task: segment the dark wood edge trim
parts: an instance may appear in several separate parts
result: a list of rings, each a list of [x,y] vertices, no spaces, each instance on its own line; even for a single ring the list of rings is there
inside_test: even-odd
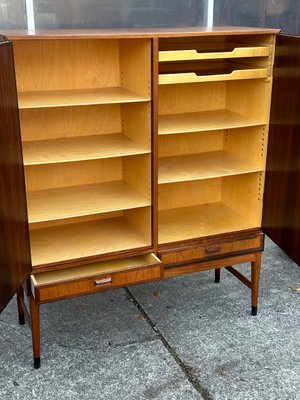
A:
[[[290,40],[296,39],[300,40],[300,36],[295,34],[283,33],[282,34],[280,31],[279,36],[284,38],[287,39],[292,39]]]
[[[239,241],[254,239],[265,236],[262,230],[256,230],[254,231],[242,231],[234,234],[230,233],[227,234],[217,235],[180,242],[174,242],[172,247],[168,245],[168,247],[163,247],[159,246],[158,254],[160,255],[192,249],[196,248],[203,245],[207,246],[225,242],[228,243]],[[173,247],[175,243],[176,247]]]
[[[35,286],[35,290],[43,289],[55,286],[55,287],[69,283],[76,282],[88,281],[92,279],[96,279],[98,277],[108,276],[112,276],[121,273],[131,272],[136,270],[137,271],[153,267],[161,266],[162,264],[163,263],[155,262],[157,263],[150,264],[140,265],[142,266],[129,267],[125,269],[121,269],[117,271],[98,273],[88,275],[80,277],[81,278],[74,278],[63,280],[58,280],[54,282],[56,283],[43,284]]]
[[[79,297],[87,295],[94,295],[94,294],[113,290],[125,287],[137,285],[161,280],[161,276],[156,278],[146,279],[146,280],[130,283],[123,285],[121,284],[116,286],[108,287],[107,288],[103,287],[99,290],[82,292],[78,294],[67,295],[65,296],[61,296],[54,299],[43,300],[39,300],[37,304],[44,304],[57,301],[64,300],[71,298]]]
[[[265,247],[265,233],[263,232],[261,240],[262,249],[262,253],[264,251]]]
[[[238,271],[232,267],[228,266],[230,267],[224,267],[239,280],[250,289],[252,289],[252,282],[250,281],[243,275]]]
[[[32,266],[32,272],[37,273],[56,270],[67,268],[74,266],[85,265],[92,263],[94,263],[111,260],[145,254],[154,252],[152,246],[144,247],[132,249],[110,253],[104,253],[100,255],[91,256],[74,259],[44,264],[36,265]]]
[[[238,256],[245,255],[253,253],[257,253],[262,251],[261,247],[258,248],[253,248],[245,250],[240,250],[238,251],[219,254],[214,256],[191,259],[187,260],[189,261],[184,261],[176,263],[170,263],[168,264],[164,262],[164,267],[166,268],[170,268],[178,266],[187,266],[196,263],[201,263],[202,260],[203,262],[212,261],[222,259],[225,257]]]
[[[282,30],[273,28],[267,28],[228,26],[220,26],[212,28],[198,27],[193,27],[179,28],[175,29],[169,28],[162,28],[142,29],[136,28],[102,29],[86,30],[82,29],[72,30],[37,30],[33,31],[23,30],[3,30],[5,35],[11,40],[40,40],[73,39],[116,39],[163,38],[167,38],[203,36],[256,35],[277,34]]]
[[[198,262],[191,262],[186,265],[179,265],[167,268],[165,268],[166,276],[165,274],[164,279],[168,279],[174,277],[192,273],[196,273],[204,271],[213,269],[224,268],[230,265],[236,265],[255,261],[255,257],[257,253],[251,253],[245,255],[226,258],[219,258],[223,261],[222,264],[224,265],[215,265],[212,261]],[[182,270],[186,267],[194,267],[196,270]],[[179,274],[173,274],[169,271],[175,271],[180,270]]]
[[[152,147],[152,242],[155,252],[157,252],[158,246],[158,39],[153,38],[151,42],[152,58],[152,71],[151,69],[152,77],[152,101],[151,105],[152,109],[151,129]]]

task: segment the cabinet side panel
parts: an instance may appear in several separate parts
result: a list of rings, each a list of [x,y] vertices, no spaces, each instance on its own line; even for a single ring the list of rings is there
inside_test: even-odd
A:
[[[279,35],[275,61],[271,117],[270,126],[264,204],[263,227],[265,232],[295,261],[300,265],[300,145],[300,90],[300,37]]]
[[[16,88],[14,73],[13,54],[11,42],[0,42],[0,132],[0,193],[1,197],[0,206],[0,313],[19,286],[27,277],[30,274],[31,268],[27,216],[22,156]]]

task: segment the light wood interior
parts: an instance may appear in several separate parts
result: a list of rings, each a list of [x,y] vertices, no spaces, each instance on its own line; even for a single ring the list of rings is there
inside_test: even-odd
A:
[[[79,279],[88,278],[95,276],[129,270],[142,267],[160,264],[162,262],[152,253],[143,255],[125,258],[109,261],[104,261],[100,263],[96,263],[75,267],[68,268],[56,271],[43,272],[32,275],[32,279],[35,287],[40,287],[57,283],[71,281]]]
[[[168,38],[160,39],[159,44],[159,60],[160,64],[174,62],[191,61],[214,60],[228,60],[232,59],[247,60],[255,60],[260,63],[261,62],[271,65],[273,64],[274,44],[274,37],[270,35],[232,36],[228,36],[208,37],[204,38],[198,37],[174,38]]]
[[[26,167],[26,175],[27,195],[29,222],[34,223],[107,212],[147,206],[151,204],[151,164],[149,155],[140,155],[142,156],[123,157],[92,161],[87,161],[75,163],[68,163]]]
[[[94,40],[76,39],[78,40],[30,40],[14,43],[15,63],[18,90],[21,94],[20,99],[20,107],[33,107],[55,105],[72,105],[80,104],[80,99],[86,104],[99,104],[98,101],[115,102],[126,101],[127,94],[120,89],[128,90],[131,94],[127,100],[131,102],[136,92],[137,98],[141,97],[150,98],[151,94],[150,88],[151,64],[151,44],[149,39],[121,40],[116,39]],[[97,101],[99,89],[104,89],[101,99]],[[44,91],[49,92],[43,96]],[[116,92],[118,87],[121,92]]]
[[[29,40],[14,43],[15,63],[18,90],[30,232],[33,265],[39,265],[151,246],[151,195],[151,153],[152,149],[151,132],[151,61],[151,39],[99,39]]]
[[[171,175],[182,174],[177,170],[181,164],[183,177],[190,172],[192,175],[194,170],[199,178],[209,176],[212,171],[208,169],[209,163],[214,171],[221,176],[226,169],[229,174],[242,173],[261,170],[265,169],[268,125],[261,125],[263,126],[234,129],[229,129],[209,132],[188,133],[169,135],[163,135],[159,137],[159,177],[162,178],[161,173],[165,174],[167,169]]]
[[[159,211],[159,242],[160,244],[187,240],[200,237],[204,237],[228,232],[232,232],[257,227],[235,211],[235,210],[228,207],[222,202],[217,202],[215,203],[203,204],[195,206]]]
[[[243,46],[237,43],[219,42],[219,46],[217,45],[212,49],[210,44],[205,43],[197,45],[187,51],[186,46],[178,46],[183,48],[182,50],[178,49],[174,50],[161,50],[159,53],[159,62],[181,61],[188,60],[200,60],[223,59],[246,57],[254,57],[269,56],[270,52],[270,48],[266,46]],[[191,45],[187,46],[191,48]]]
[[[150,199],[143,196],[123,181],[116,181],[103,183],[50,189],[32,192],[27,192],[27,199],[29,223],[32,223],[70,218],[77,216],[82,216],[134,208],[142,207],[150,205]]]
[[[114,218],[121,217],[123,216],[123,210],[118,211],[113,211],[87,215],[70,217],[62,219],[55,219],[46,221],[31,223],[29,227],[30,231],[37,230],[43,228],[57,227],[67,225],[77,224],[77,223],[93,221],[97,221]]]
[[[139,96],[122,87],[118,88],[82,89],[48,91],[48,92],[43,91],[29,92],[19,92],[18,100],[20,109],[34,109],[38,108],[61,107],[81,106],[85,105],[130,103],[141,102],[150,100],[150,96]]]
[[[151,171],[151,165],[150,154],[125,157],[119,157],[96,160],[84,161],[69,163],[58,163],[46,165],[30,166],[26,166],[25,173],[26,187],[28,192],[48,189],[74,186],[122,180],[129,181],[131,185],[136,184],[147,197],[149,196],[150,179]],[[138,168],[136,172],[137,175],[135,181],[132,177],[134,165]],[[145,178],[142,182],[142,177]]]
[[[161,115],[159,119],[159,124],[158,131],[159,135],[168,135],[172,134],[196,132],[211,131],[222,129],[228,129],[253,126],[265,124],[263,122],[247,116],[225,109],[217,110],[202,111],[198,112],[188,113]]]
[[[159,244],[168,243],[253,228],[261,226],[263,184],[265,167],[272,80],[271,71],[274,49],[274,39],[269,35],[248,38],[242,37],[225,37],[160,39],[160,62],[159,111],[158,133],[159,137],[159,230]],[[222,74],[214,74],[219,68]],[[224,60],[232,58],[230,62]]]
[[[158,207],[160,211],[192,206],[196,206],[200,204],[206,204],[218,202],[222,201],[222,178],[218,178],[214,179],[174,183],[159,185],[159,198]]]
[[[151,234],[147,228],[147,237],[135,228],[135,224],[131,222],[133,214],[127,215],[127,211],[123,211],[123,216],[92,221],[57,226],[31,230],[30,232],[31,252],[33,266],[37,266],[50,263],[58,263],[64,261],[110,253],[151,246]],[[142,221],[138,223],[151,227],[151,215],[149,207],[144,207],[138,215]]]
[[[226,120],[226,114],[233,117],[232,113],[240,114],[237,117],[237,127],[244,126],[241,120],[249,119],[245,126],[251,126],[251,119],[254,127],[260,123],[268,124],[270,109],[271,80],[263,80],[248,80],[221,82],[212,82],[200,84],[164,85],[159,87],[159,117],[164,125],[167,118],[167,130],[172,122],[172,118],[177,118],[180,132],[187,132],[193,124],[197,124],[197,118],[201,119],[201,115],[191,114],[186,118],[184,114],[188,113],[196,113],[212,111],[216,112],[217,117],[215,121],[213,113],[204,114],[203,122],[204,130],[210,130],[210,126],[214,129],[228,129],[232,127],[232,122]],[[172,133],[175,130],[173,126],[171,124]]]
[[[24,163],[26,165],[33,165],[116,157],[130,155],[150,153],[151,149],[151,126],[150,103],[114,105],[49,109],[22,110],[21,117]]]
[[[203,62],[198,64],[192,63],[169,63],[163,64],[160,68],[159,81],[159,85],[179,84],[190,83],[196,83],[238,80],[259,79],[265,79],[270,76],[270,72],[269,68],[257,65],[253,65],[253,63],[245,64],[247,63],[225,62],[222,61],[218,62]]]
[[[204,179],[209,179],[218,177],[229,176],[261,171],[261,168],[255,165],[245,162],[240,158],[224,151],[214,151],[205,153],[171,157],[159,158],[159,173],[158,184]]]
[[[149,147],[133,141],[126,136],[121,134],[107,134],[105,135],[99,135],[78,137],[62,139],[56,139],[32,141],[23,143],[23,151],[24,165],[27,166],[79,161],[118,157],[141,154],[146,154],[150,152]]]
[[[184,240],[218,234],[226,232],[232,232],[250,228],[259,227],[261,223],[262,211],[262,201],[264,174],[260,172],[244,175],[230,176],[230,177],[160,185],[159,190],[159,243],[165,243]]]
[[[151,39],[99,39],[29,40],[16,41],[14,49],[19,100],[33,265],[37,266],[80,258],[149,247],[157,243],[152,243],[152,225],[156,218],[152,219],[152,179],[156,170],[152,165],[152,141],[153,115],[151,74],[152,70]],[[274,39],[272,35],[216,36],[207,35],[202,37],[170,38],[159,39],[160,61],[159,65],[158,122],[159,243],[167,243],[258,227],[261,223],[262,199],[270,107]]]

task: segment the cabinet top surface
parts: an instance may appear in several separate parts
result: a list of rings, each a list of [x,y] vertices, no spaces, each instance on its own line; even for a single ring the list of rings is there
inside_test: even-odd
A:
[[[111,29],[94,29],[90,30],[84,29],[60,30],[11,30],[0,32],[11,40],[45,39],[82,39],[115,38],[158,38],[171,37],[194,36],[202,36],[241,35],[270,34],[276,34],[280,32],[280,29],[255,28],[249,27],[225,26],[217,26],[213,27],[202,27],[168,28],[159,28],[143,29],[133,28]]]

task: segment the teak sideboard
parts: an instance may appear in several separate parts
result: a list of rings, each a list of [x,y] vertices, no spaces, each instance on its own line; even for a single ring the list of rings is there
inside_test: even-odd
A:
[[[215,269],[215,281],[219,282],[221,268],[226,268],[251,289],[252,316],[257,314],[258,289],[264,236],[261,228],[275,42],[278,29],[226,28],[173,29],[147,30],[6,32],[0,43],[1,69],[0,82],[1,125],[0,129],[1,241],[1,311],[16,291],[20,324],[28,320],[32,330],[34,366],[40,367],[40,341],[39,308],[44,303],[210,269]],[[244,263],[251,264],[251,281],[232,266]]]

